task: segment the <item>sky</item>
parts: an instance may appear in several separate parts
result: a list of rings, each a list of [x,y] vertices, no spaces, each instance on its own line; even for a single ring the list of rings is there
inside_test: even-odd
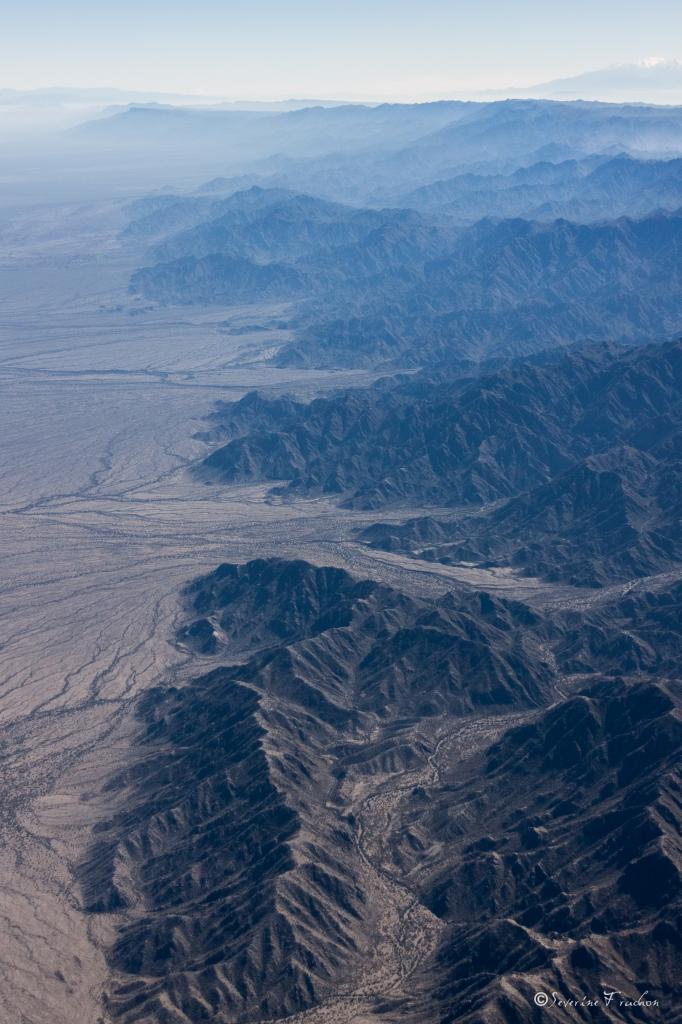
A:
[[[1,0],[2,30],[0,37],[0,87],[26,89],[60,86],[94,87],[101,86],[210,95],[238,99],[316,98],[420,100],[470,91],[528,85],[607,66],[658,57],[682,58],[682,0],[431,0],[253,0],[244,3],[227,0]]]

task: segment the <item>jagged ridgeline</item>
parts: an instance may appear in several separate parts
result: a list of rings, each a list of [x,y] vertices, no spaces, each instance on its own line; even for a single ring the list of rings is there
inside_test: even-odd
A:
[[[608,601],[598,611],[549,613],[467,588],[438,599],[414,599],[385,586],[301,561],[259,560],[242,565],[226,564],[187,588],[187,620],[177,640],[202,652],[206,672],[183,687],[151,691],[138,701],[138,758],[111,786],[109,795],[122,810],[101,826],[82,880],[89,911],[116,915],[117,934],[107,953],[113,978],[106,998],[109,1012],[120,1021],[273,1020],[321,1003],[335,1013],[361,998],[379,1021],[533,1020],[529,993],[577,984],[579,978],[631,988],[645,975],[662,999],[674,992],[677,939],[669,922],[679,904],[679,755],[680,587]],[[544,711],[567,686],[576,694]]]
[[[460,227],[446,217],[407,209],[357,209],[290,192],[254,188],[212,205],[215,216],[157,242],[149,252],[153,265],[134,273],[131,291],[162,302],[235,304],[275,301],[298,302],[296,338],[274,356],[279,365],[325,366],[418,365],[448,358],[466,358],[537,351],[550,345],[566,345],[582,338],[639,339],[669,335],[681,329],[679,265],[682,219],[678,212],[653,212],[640,218],[581,224],[562,219],[548,222],[488,219]],[[145,217],[128,231],[151,230],[150,225],[206,209],[205,199],[181,201]]]
[[[216,426],[230,439],[206,458],[199,474],[213,482],[277,481],[282,495],[334,493],[350,508],[373,509],[429,504],[456,508],[458,513],[443,521],[433,517],[369,527],[362,538],[373,546],[441,561],[512,565],[526,574],[591,586],[657,573],[682,562],[680,443],[682,436],[682,341],[640,348],[594,347],[553,358],[518,361],[474,373],[467,369],[382,381],[370,388],[349,390],[305,404],[286,399],[267,400],[253,393],[236,403],[221,405],[215,415]]]

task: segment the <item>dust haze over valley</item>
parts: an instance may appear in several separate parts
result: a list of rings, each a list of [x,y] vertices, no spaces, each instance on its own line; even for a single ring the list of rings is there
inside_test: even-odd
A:
[[[679,1021],[682,881],[680,758],[682,650],[682,107],[648,101],[678,88],[679,65],[653,62],[585,78],[626,95],[591,98],[580,76],[516,96],[372,104],[301,100],[231,104],[218,94],[197,105],[186,91],[2,93],[7,116],[0,208],[0,508],[2,561],[0,663],[0,1024],[410,1024]]]

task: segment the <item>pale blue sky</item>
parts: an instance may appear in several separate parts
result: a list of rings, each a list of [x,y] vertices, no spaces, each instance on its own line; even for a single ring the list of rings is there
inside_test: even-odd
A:
[[[99,85],[223,95],[238,98],[311,97],[424,99],[468,89],[525,85],[616,63],[655,57],[682,57],[682,0],[411,0],[297,0],[237,2],[230,0],[115,0],[0,0],[4,8],[0,38],[0,86],[22,88]]]

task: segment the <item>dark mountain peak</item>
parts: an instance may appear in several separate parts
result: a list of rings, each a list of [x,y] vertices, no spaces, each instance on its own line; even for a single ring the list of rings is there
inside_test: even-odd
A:
[[[380,591],[378,585],[365,581],[359,582],[343,570],[330,567],[316,567],[307,562],[278,559],[258,559],[242,564],[223,564],[208,576],[200,578],[188,588],[187,595],[194,613],[200,617],[183,629],[180,640],[196,645],[197,640],[205,652],[214,651],[221,637],[231,637],[231,650],[238,651],[298,640],[329,628],[349,625],[358,602]]]

